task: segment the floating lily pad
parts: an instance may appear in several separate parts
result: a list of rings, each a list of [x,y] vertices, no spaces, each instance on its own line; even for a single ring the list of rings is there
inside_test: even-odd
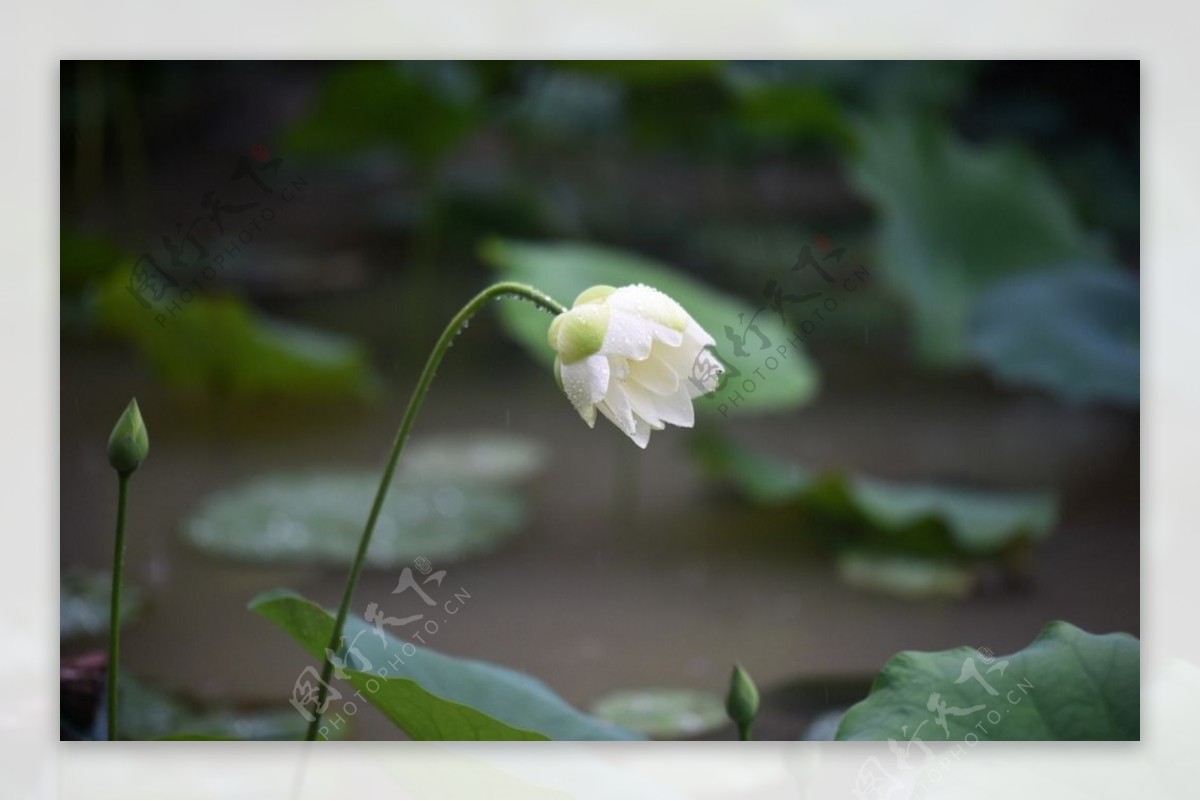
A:
[[[756,452],[710,435],[698,441],[698,454],[709,469],[727,480],[751,500],[764,505],[799,504],[814,527],[841,539],[833,545],[846,546],[870,545],[889,550],[934,555],[945,552],[978,555],[996,554],[1017,541],[1042,539],[1051,531],[1058,513],[1054,495],[1042,492],[1003,492],[885,481],[835,472],[818,473]]]
[[[185,524],[185,538],[206,551],[239,560],[277,564],[351,564],[380,479],[373,471],[269,475],[240,487],[218,493],[207,499]],[[480,486],[398,481],[392,486],[379,516],[367,557],[369,566],[382,568],[406,564],[421,556],[440,564],[493,550],[519,531],[525,518],[522,500],[510,490]]]
[[[62,576],[60,586],[60,639],[64,640],[81,637],[102,637],[109,631],[111,595],[111,575],[107,573],[92,573],[70,572]],[[144,596],[141,589],[126,582],[122,588],[119,615],[123,626],[144,607]]]
[[[940,560],[903,556],[875,554],[851,551],[838,556],[837,565],[840,578],[851,586],[909,599],[932,598],[963,598],[969,595],[977,580],[974,572],[957,564]]]
[[[548,457],[547,449],[540,443],[527,437],[502,433],[477,432],[451,434],[411,441],[401,459],[400,475],[407,482],[433,484],[473,484],[510,485],[529,479],[543,468]]]
[[[837,733],[837,740],[896,740],[903,743],[918,737],[922,742],[993,740],[1138,740],[1140,727],[1140,646],[1137,639],[1127,634],[1094,635],[1062,621],[1049,623],[1031,645],[1014,654],[999,657],[965,647],[934,653],[907,651],[892,657],[877,677],[867,698],[851,708],[843,717]]]
[[[640,739],[639,734],[577,711],[539,680],[510,669],[480,661],[452,657],[393,637],[389,632],[376,633],[371,623],[353,615],[346,623],[345,678],[359,694],[415,740],[617,740]],[[316,659],[322,659],[335,622],[331,613],[288,590],[273,590],[252,600],[249,608],[275,623]]]
[[[672,739],[694,737],[724,726],[728,723],[723,700],[714,694],[690,689],[652,688],[646,689],[618,691],[605,696],[592,705],[592,712],[599,718],[658,739]]]

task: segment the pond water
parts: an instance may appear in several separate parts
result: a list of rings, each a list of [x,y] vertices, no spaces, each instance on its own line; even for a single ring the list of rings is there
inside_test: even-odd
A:
[[[938,650],[966,643],[1002,654],[1023,647],[1050,619],[1065,619],[1091,631],[1139,631],[1139,445],[1137,416],[1061,406],[1035,397],[996,391],[979,377],[919,378],[887,354],[868,347],[842,347],[820,355],[825,385],[818,402],[798,412],[735,421],[726,427],[740,439],[816,467],[852,467],[884,478],[961,481],[974,486],[1058,488],[1062,502],[1060,523],[1035,552],[1028,585],[997,584],[962,602],[911,602],[851,589],[840,581],[830,560],[805,545],[801,522],[792,514],[748,508],[711,484],[688,455],[685,431],[659,432],[643,454],[605,422],[588,431],[546,374],[513,349],[510,369],[452,355],[440,374],[413,436],[487,428],[536,436],[552,447],[549,466],[531,488],[528,528],[496,553],[449,566],[445,587],[468,592],[470,599],[427,642],[446,653],[489,660],[536,675],[583,709],[612,689],[681,685],[722,694],[732,662],[745,664],[765,691],[804,678],[835,693],[841,679],[872,675],[899,649]],[[381,469],[416,371],[415,363],[389,363],[379,403],[311,406],[180,397],[161,388],[141,363],[116,346],[83,345],[64,339],[61,369],[61,565],[106,570],[110,562],[116,483],[103,449],[112,422],[131,394],[136,394],[151,433],[151,454],[132,482],[126,578],[147,587],[148,609],[123,635],[123,665],[141,677],[199,698],[240,704],[285,703],[297,674],[311,661],[285,635],[244,607],[262,590],[284,585],[335,607],[346,574],[343,568],[275,568],[227,562],[199,552],[181,538],[181,522],[210,494],[267,472],[324,468]],[[353,608],[392,597],[399,569],[366,572]],[[353,735],[367,740],[397,737],[392,725],[372,710],[359,708]],[[802,735],[804,720],[776,709],[758,736],[794,739]],[[86,644],[69,643],[62,654],[77,654]]]

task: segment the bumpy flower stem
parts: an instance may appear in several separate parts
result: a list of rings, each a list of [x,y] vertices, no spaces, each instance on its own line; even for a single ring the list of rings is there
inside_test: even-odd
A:
[[[124,558],[124,544],[127,490],[130,472],[120,472],[119,476],[118,503],[110,605],[109,647],[107,677],[107,740],[114,741],[118,739],[118,688],[121,590]]]
[[[555,300],[530,286],[513,282],[500,282],[485,289],[469,301],[451,320],[437,341],[423,369],[403,416],[369,514],[343,594],[326,654],[316,706],[306,736],[306,740],[316,740],[321,718],[320,710],[324,707],[333,668],[330,656],[337,653],[349,607],[366,558],[373,531],[392,481],[394,471],[415,419],[441,362],[455,337],[474,314],[491,300],[508,297],[531,301],[538,307],[556,315],[567,310]]]

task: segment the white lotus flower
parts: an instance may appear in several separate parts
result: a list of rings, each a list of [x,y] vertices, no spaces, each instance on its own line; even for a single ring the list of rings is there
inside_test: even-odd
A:
[[[642,448],[647,446],[651,430],[662,430],[668,423],[683,427],[694,426],[693,398],[714,390],[724,368],[705,348],[716,343],[674,299],[644,284],[618,288],[600,285],[586,290],[576,298],[572,308],[554,319],[547,334],[550,345],[556,352],[555,373],[561,388],[587,424],[594,427],[597,409]]]

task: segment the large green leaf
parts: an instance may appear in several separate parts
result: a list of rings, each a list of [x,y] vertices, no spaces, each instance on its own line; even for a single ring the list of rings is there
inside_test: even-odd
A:
[[[965,363],[969,356],[967,332],[969,311],[978,293],[991,284],[1022,272],[1055,269],[1071,261],[1099,257],[1099,248],[1087,237],[1066,196],[1043,169],[1024,152],[1011,147],[968,145],[934,124],[918,124],[899,116],[857,126],[859,146],[852,174],[857,185],[876,206],[881,218],[877,255],[883,274],[913,311],[918,353],[930,364],[952,365]]]
[[[905,651],[892,658],[877,677],[867,698],[851,708],[843,717],[837,733],[837,740],[897,740],[906,747],[915,737],[923,742],[991,740],[1138,740],[1140,728],[1139,641],[1128,634],[1093,635],[1060,620],[1047,625],[1032,644],[1015,654],[997,658],[966,647],[934,653]]]
[[[101,327],[110,334],[133,343],[164,381],[180,388],[237,394],[329,397],[345,395],[364,396],[373,393],[376,381],[362,348],[345,338],[257,316],[240,298],[197,293],[174,314],[142,307],[128,290],[129,270],[117,269],[99,288],[95,306]]]
[[[384,632],[383,642],[368,621],[352,615],[345,628],[345,641],[354,645],[341,657],[361,670],[347,669],[348,681],[369,701],[412,738],[420,740],[581,740],[638,739],[636,734],[578,712],[537,679],[509,669],[479,661],[451,657],[401,641]],[[313,658],[321,660],[333,629],[334,616],[293,592],[277,589],[254,598],[249,607],[272,621],[299,643]]]
[[[711,435],[698,441],[697,450],[706,467],[728,480],[751,500],[766,505],[799,503],[815,521],[846,536],[848,545],[871,545],[900,550],[913,550],[934,554],[949,547],[967,554],[991,554],[1020,539],[1040,539],[1050,532],[1056,517],[1056,499],[1048,493],[984,491],[934,485],[905,484],[834,472],[819,473],[750,450]]]
[[[1071,402],[1098,400],[1136,407],[1140,398],[1139,309],[1138,278],[1126,273],[1080,265],[1067,270],[1021,276],[992,286],[977,299],[971,323],[971,349],[1004,383],[1042,387]]]
[[[378,486],[379,476],[371,471],[265,475],[250,483],[211,495],[183,525],[186,539],[204,550],[245,561],[279,564],[350,564],[354,558],[364,524]],[[409,477],[395,480],[381,511],[366,559],[371,567],[388,567],[405,564],[421,556],[441,564],[494,550],[518,532],[525,520],[523,501],[513,490],[479,483],[442,483]]]
[[[715,397],[698,399],[697,408],[718,411],[723,405],[729,414],[790,408],[812,399],[818,384],[816,370],[801,347],[788,341],[794,336],[769,312],[711,288],[663,264],[631,253],[578,243],[535,243],[494,240],[483,249],[483,257],[505,278],[532,284],[567,305],[582,291],[596,284],[619,286],[640,283],[652,286],[674,298],[718,341],[717,350],[720,358],[745,375],[761,368],[764,378],[756,380],[753,392],[742,391],[742,400],[735,406],[726,399],[735,389],[718,390]],[[553,353],[545,341],[550,319],[529,304],[505,304],[499,308],[500,318],[513,336],[544,364],[553,364]],[[758,313],[756,321],[769,345],[749,334],[745,357],[737,357],[721,333],[728,327],[738,332]],[[771,371],[763,367],[768,357],[778,366]]]

